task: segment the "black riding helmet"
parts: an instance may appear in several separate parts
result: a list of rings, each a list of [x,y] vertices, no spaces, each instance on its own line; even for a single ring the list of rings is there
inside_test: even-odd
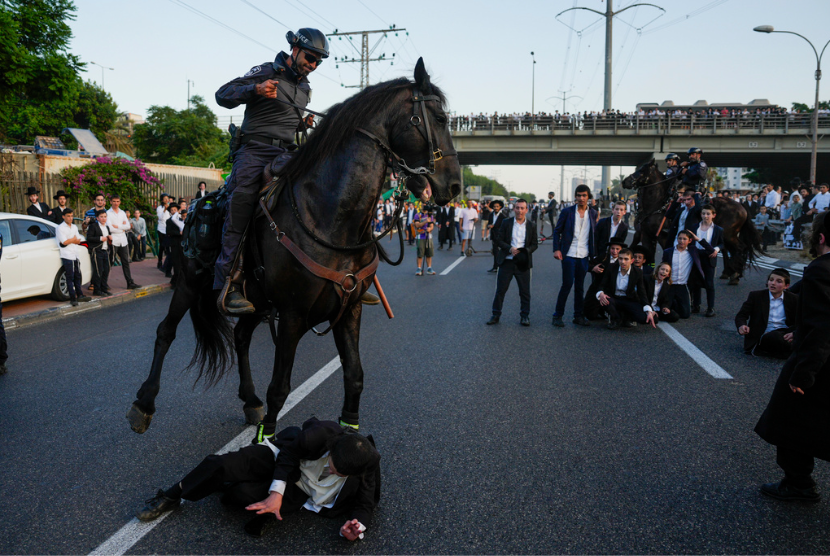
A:
[[[311,28],[301,28],[296,34],[289,30],[285,37],[291,47],[297,46],[297,47],[317,54],[322,58],[329,58],[329,45],[326,37],[321,31]]]
[[[680,157],[675,153],[668,153],[665,158],[666,161],[671,160],[679,161]]]
[[[695,147],[693,147],[689,149],[687,153],[689,155],[694,154],[698,154],[702,155],[703,153],[702,149]]]

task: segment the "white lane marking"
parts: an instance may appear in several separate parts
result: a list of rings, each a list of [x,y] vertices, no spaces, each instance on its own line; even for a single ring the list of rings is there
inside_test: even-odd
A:
[[[450,266],[440,273],[441,276],[446,275],[453,270],[453,269],[467,258],[466,256],[460,256],[455,262],[450,265]]]
[[[780,267],[762,263],[757,263],[758,267],[766,269],[771,270],[778,268],[787,268],[783,267]],[[800,277],[803,277],[803,272],[791,269],[787,269],[790,273],[792,275]]]
[[[709,374],[715,378],[720,379],[732,379],[733,377],[695,346],[671,325],[662,321],[657,326],[666,334],[688,355]]]
[[[173,512],[168,512],[151,522],[142,522],[134,518],[108,539],[91,552],[89,556],[100,555],[122,556],[148,533],[170,515]],[[280,419],[337,370],[341,367],[339,356],[333,359],[308,379],[301,385],[290,393],[277,419]],[[250,426],[219,450],[217,454],[222,454],[236,450],[248,444],[256,430],[256,426]]]

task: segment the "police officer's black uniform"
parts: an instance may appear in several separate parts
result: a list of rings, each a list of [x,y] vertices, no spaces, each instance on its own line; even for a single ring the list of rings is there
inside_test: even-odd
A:
[[[264,167],[280,156],[286,157],[296,148],[295,135],[301,125],[301,110],[272,99],[257,95],[256,86],[269,80],[277,80],[277,98],[304,108],[310,100],[311,89],[307,78],[300,75],[287,63],[292,56],[281,51],[274,61],[255,66],[245,75],[222,86],[215,94],[217,103],[226,108],[233,108],[246,103],[245,117],[241,127],[241,146],[234,154],[233,168],[227,184],[231,200],[223,231],[223,245],[215,267],[214,289],[228,288],[219,299],[226,302],[224,306],[230,313],[250,313],[255,309],[228,280],[244,231],[254,213]],[[319,30],[304,28],[295,33],[289,32],[286,36],[290,45],[323,58],[328,57],[328,41]],[[296,67],[296,59],[290,63]]]
[[[700,186],[706,182],[708,170],[708,166],[704,161],[700,160],[685,167],[685,172],[682,172],[682,183],[687,190],[699,191]],[[689,149],[688,153],[689,155],[696,154],[702,155],[702,149],[693,147]]]

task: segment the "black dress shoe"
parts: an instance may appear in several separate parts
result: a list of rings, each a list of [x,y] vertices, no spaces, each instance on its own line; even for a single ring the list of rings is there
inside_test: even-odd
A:
[[[609,320],[608,325],[607,323],[607,328],[611,330],[615,330],[615,329],[619,328],[619,322],[615,320]]]
[[[796,488],[788,484],[785,479],[776,483],[763,484],[760,488],[761,493],[775,499],[785,501],[790,501],[819,502],[821,498],[819,493],[816,490],[815,486],[805,489]]]
[[[140,288],[141,286],[133,282],[127,286],[127,289],[132,290]]]
[[[700,306],[698,305],[691,307],[691,313],[694,314],[698,314],[702,311],[700,311]]]
[[[492,315],[494,316],[491,316],[490,320],[486,322],[487,325],[491,325],[498,324],[500,319],[500,317],[496,315]]]
[[[712,308],[708,308],[710,309],[707,309],[704,316],[707,317],[714,317],[716,314],[714,309]]]
[[[181,500],[168,498],[164,495],[164,491],[159,489],[156,495],[152,498],[146,501],[146,505],[143,509],[136,513],[136,517],[141,521],[146,522],[157,519],[161,514],[179,507]]]
[[[562,317],[557,316],[553,316],[552,321],[552,325],[556,327],[564,327],[565,325],[563,321]]]
[[[522,326],[529,327],[530,325],[530,321],[528,316],[525,316],[521,317],[520,323]]]
[[[580,317],[575,317],[572,322],[580,326],[590,326],[590,321],[586,318],[583,316],[578,316]]]
[[[486,271],[489,273],[496,273],[498,272],[498,268],[493,268]]]
[[[634,321],[623,321],[622,323],[622,327],[625,328],[635,328],[638,324]]]

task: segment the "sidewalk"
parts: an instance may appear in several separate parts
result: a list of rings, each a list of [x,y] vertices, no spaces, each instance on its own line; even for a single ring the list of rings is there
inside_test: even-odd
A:
[[[127,290],[121,266],[111,268],[108,282],[113,295],[109,297],[93,297],[91,302],[81,303],[76,307],[72,307],[70,303],[56,301],[47,296],[36,296],[3,303],[3,323],[6,330],[22,327],[70,315],[99,309],[103,307],[132,301],[139,298],[165,292],[170,289],[169,280],[156,268],[157,258],[149,258],[139,263],[131,263],[130,268],[133,280],[142,287],[135,290]],[[89,281],[83,285],[84,295],[92,295],[88,289]]]

